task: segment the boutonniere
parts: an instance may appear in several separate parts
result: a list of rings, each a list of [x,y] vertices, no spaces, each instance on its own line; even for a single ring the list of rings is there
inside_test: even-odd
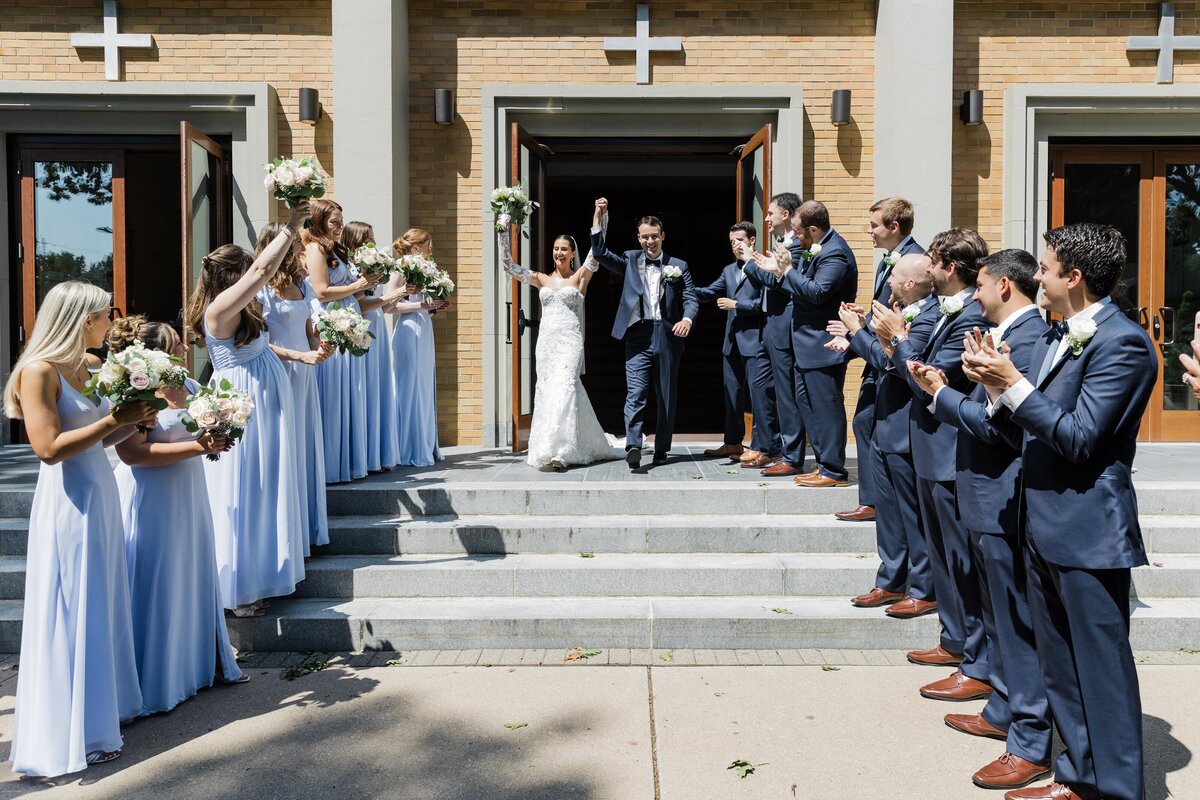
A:
[[[665,282],[672,283],[681,279],[682,275],[682,271],[678,266],[670,265],[662,267],[662,280]]]
[[[1074,356],[1079,356],[1085,346],[1095,335],[1097,328],[1095,320],[1090,318],[1080,319],[1071,318],[1067,322],[1068,331],[1067,338],[1068,346]]]
[[[964,305],[963,301],[958,295],[953,296],[947,296],[939,298],[939,308],[942,315],[948,318],[953,317],[962,312]]]
[[[903,308],[901,312],[902,317],[906,323],[912,323],[922,311],[919,303],[913,303]]]
[[[893,267],[897,261],[897,256],[890,252],[885,254],[882,260],[883,264],[887,268]]]
[[[813,243],[810,248],[802,251],[802,257],[806,260],[811,260],[817,256],[821,251],[821,245],[818,243]]]

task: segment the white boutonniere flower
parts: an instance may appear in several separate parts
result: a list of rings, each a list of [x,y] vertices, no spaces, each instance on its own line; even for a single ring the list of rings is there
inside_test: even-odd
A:
[[[662,278],[664,282],[672,283],[681,279],[682,275],[682,271],[678,266],[670,265],[662,267]]]
[[[802,251],[802,255],[805,260],[811,260],[817,256],[821,251],[821,245],[818,243],[814,243],[809,249]]]
[[[889,252],[885,254],[882,260],[885,267],[889,268],[894,266],[898,259],[894,253],[889,251]]]
[[[1068,332],[1067,337],[1068,345],[1073,355],[1080,355],[1084,347],[1095,335],[1097,328],[1096,322],[1092,318],[1078,319],[1074,318],[1067,320]]]
[[[906,323],[912,323],[922,311],[919,303],[913,303],[903,308],[901,312],[902,317]]]
[[[939,308],[942,315],[949,318],[961,313],[964,307],[964,303],[960,297],[956,295],[954,296],[945,296],[939,298]]]

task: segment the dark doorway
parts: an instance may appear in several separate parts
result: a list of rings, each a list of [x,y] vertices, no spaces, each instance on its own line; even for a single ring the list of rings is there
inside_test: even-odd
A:
[[[626,140],[540,139],[556,153],[546,164],[546,235],[569,233],[575,237],[585,258],[595,198],[603,196],[610,201],[609,249],[619,252],[637,247],[635,223],[643,215],[657,215],[665,224],[664,253],[687,261],[697,288],[712,283],[732,258],[728,242],[728,228],[735,223],[736,156],[730,152],[744,140],[717,140],[705,138],[690,141],[674,139]],[[589,287],[585,314],[585,372],[583,381],[602,426],[612,434],[624,432],[623,409],[626,390],[623,343],[610,336],[622,286],[620,277],[601,269]],[[680,369],[680,389],[675,433],[720,438],[722,425],[721,347],[725,317],[712,303],[703,303],[689,339]],[[653,402],[647,416],[647,431],[654,431],[655,418]]]

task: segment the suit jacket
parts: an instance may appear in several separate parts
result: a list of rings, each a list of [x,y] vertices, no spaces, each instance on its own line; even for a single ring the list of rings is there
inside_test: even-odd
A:
[[[603,230],[591,233],[591,247],[594,255],[602,266],[623,277],[623,289],[611,335],[616,339],[623,340],[632,320],[640,307],[645,290],[639,268],[645,252],[640,249],[630,250],[618,255],[606,248]],[[658,299],[661,318],[669,336],[675,335],[668,329],[685,317],[695,321],[699,310],[692,278],[686,262],[661,253],[662,265],[679,267],[682,273],[681,278],[676,281],[660,280],[660,295]]]
[[[954,481],[956,474],[956,455],[958,429],[935,418],[928,408],[931,399],[907,372],[906,361],[916,360],[936,367],[946,374],[950,386],[965,394],[970,392],[972,384],[963,372],[961,358],[964,348],[963,336],[974,327],[985,327],[981,307],[972,296],[964,305],[963,310],[944,324],[923,349],[917,349],[911,340],[900,342],[893,355],[893,363],[897,371],[909,384],[916,398],[911,407],[911,444],[914,467],[918,475],[928,480],[947,482]]]
[[[760,269],[754,261],[748,261],[745,267],[746,273],[766,288],[766,317],[764,325],[764,339],[769,347],[777,350],[790,351],[792,347],[792,331],[793,307],[791,295],[783,290],[777,277]],[[794,263],[801,263],[803,250],[798,238],[794,237],[788,247]]]
[[[810,261],[801,260],[782,278],[781,287],[793,297],[792,341],[796,367],[804,369],[816,369],[843,363],[843,354],[823,347],[830,340],[826,328],[830,320],[836,319],[840,303],[854,300],[857,292],[857,266],[854,254],[840,234],[831,229],[820,241],[821,251]]]
[[[1009,437],[994,425],[988,415],[988,396],[984,386],[976,385],[969,397],[948,386],[937,394],[934,417],[958,428],[957,454],[956,499],[960,517],[968,529],[982,533],[1015,535],[1019,529],[1020,511],[1021,442],[1015,437]],[[1035,346],[1044,336],[1048,326],[1038,310],[1030,308],[1004,331],[1003,341],[1010,346],[1012,362],[1024,376],[1029,376],[1030,362]],[[998,412],[1007,415],[1007,407],[1000,406]]]
[[[888,279],[892,267],[886,267],[886,272],[883,276],[883,280],[878,289],[874,291],[872,299],[880,302],[885,305],[891,305],[892,295]],[[898,251],[897,259],[912,252],[924,254],[926,250],[913,239],[909,238]],[[867,384],[875,382],[876,376],[875,369],[869,361],[864,368],[862,378],[862,387],[860,391],[860,397],[867,389]],[[852,347],[846,351],[844,355],[847,362],[859,356]],[[882,257],[876,266],[875,276],[877,277],[885,267]],[[868,311],[867,320],[869,327],[872,317],[872,312]]]
[[[1140,423],[1159,373],[1156,347],[1143,329],[1120,312],[1115,304],[1109,302],[1094,317],[1098,330],[1077,356],[1068,352],[1008,419],[1023,431],[1023,492],[1027,534],[1047,561],[1068,568],[1101,569],[1127,568],[1148,563],[1140,530],[1131,470]],[[1031,374],[1037,378],[1044,359],[1054,357],[1059,339],[1052,328],[1037,344],[1031,358]]]
[[[728,356],[735,345],[742,356],[758,356],[764,354],[763,328],[765,317],[762,307],[765,288],[759,281],[743,271],[736,261],[724,267],[719,278],[707,287],[702,287],[695,290],[696,297],[699,302],[713,302],[719,297],[725,297],[736,301],[736,308],[726,312],[727,317],[722,352]]]
[[[910,433],[910,409],[914,396],[906,376],[900,375],[872,332],[865,330],[850,338],[851,348],[866,360],[870,368],[876,372],[876,386],[874,443],[885,453],[906,454],[911,452]],[[923,350],[929,340],[940,314],[936,297],[930,295],[918,316],[913,320],[909,334],[909,341],[917,350]]]

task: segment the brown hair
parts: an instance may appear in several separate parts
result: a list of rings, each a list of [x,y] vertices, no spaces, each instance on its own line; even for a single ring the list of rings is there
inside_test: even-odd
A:
[[[300,281],[297,274],[303,266],[296,255],[290,242],[276,274],[268,282],[269,287],[278,295],[282,297],[285,290],[290,286],[298,285]],[[256,241],[254,253],[255,257],[259,256],[263,251],[279,234],[285,230],[285,224],[280,222],[270,222],[262,228]]]
[[[140,341],[148,348],[170,353],[180,338],[171,326],[165,323],[151,321],[142,314],[115,319],[107,335],[108,349],[114,353],[119,353],[131,346],[136,341]]]
[[[915,216],[912,204],[902,197],[889,197],[875,203],[869,210],[872,214],[877,211],[881,212],[881,218],[884,225],[889,227],[894,223],[898,223],[900,233],[906,237],[910,234],[914,225]]]
[[[403,256],[414,252],[417,247],[422,246],[431,241],[431,234],[423,229],[417,228],[411,228],[400,237],[394,241],[393,248],[398,256]]]
[[[337,203],[327,198],[309,200],[311,226],[301,231],[302,242],[306,245],[315,242],[326,257],[330,269],[337,268],[337,259],[348,261],[346,249],[344,245],[332,236],[329,226],[329,221],[334,212],[342,212],[342,207]]]
[[[254,258],[248,251],[233,243],[220,246],[202,259],[202,267],[197,280],[196,288],[190,299],[187,311],[187,327],[191,334],[193,343],[199,346],[205,346],[204,316],[209,304],[223,291],[236,283],[253,264]],[[260,312],[250,303],[241,310],[238,330],[236,334],[236,346],[240,347],[251,342],[267,329],[267,325]]]
[[[831,228],[828,210],[824,203],[814,200],[810,200],[803,203],[798,209],[801,226],[806,227],[815,227],[823,231],[827,231]]]
[[[348,254],[352,254],[360,247],[369,243],[373,243],[375,239],[373,227],[368,223],[360,221],[352,221],[345,223],[341,237],[341,242]]]
[[[953,228],[935,235],[928,250],[928,255],[948,267],[950,263],[954,263],[958,277],[965,286],[974,286],[979,270],[979,261],[988,255],[988,248],[986,243],[976,231],[962,228]]]

